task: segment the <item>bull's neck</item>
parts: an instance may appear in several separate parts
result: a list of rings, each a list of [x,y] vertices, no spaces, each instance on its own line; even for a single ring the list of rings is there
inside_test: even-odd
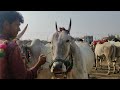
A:
[[[84,79],[88,78],[87,74],[85,72],[84,68],[87,68],[83,65],[85,65],[85,62],[83,62],[83,57],[82,59],[80,48],[75,44],[77,43],[72,43],[72,47],[71,45],[72,49],[73,54],[72,52],[73,56],[73,71],[79,74],[80,75],[74,75],[74,77],[76,77],[78,79]]]

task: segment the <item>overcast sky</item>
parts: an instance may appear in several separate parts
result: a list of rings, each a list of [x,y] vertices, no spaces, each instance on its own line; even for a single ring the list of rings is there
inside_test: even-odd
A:
[[[58,27],[65,27],[67,30],[69,23],[71,17],[72,22],[71,31],[71,36],[76,37],[81,37],[85,35],[93,35],[95,39],[96,38],[97,38],[105,36],[109,34],[120,34],[120,11],[18,11],[23,15],[25,22],[24,20],[24,24],[21,24],[21,29],[23,29],[24,28],[26,24],[28,24],[28,28],[26,32],[22,38],[23,39],[33,39],[38,38],[42,40],[49,40],[56,29],[55,28],[55,21],[57,21]]]

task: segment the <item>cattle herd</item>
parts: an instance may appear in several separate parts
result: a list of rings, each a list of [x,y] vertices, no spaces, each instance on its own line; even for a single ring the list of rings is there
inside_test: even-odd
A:
[[[56,32],[53,34],[51,42],[45,43],[43,43],[40,39],[30,40],[17,40],[18,45],[20,46],[21,52],[23,54],[27,57],[28,60],[24,63],[29,67],[31,67],[37,60],[40,54],[42,54],[46,55],[47,59],[46,63],[42,66],[38,72],[38,77],[35,79],[89,79],[91,78],[90,75],[93,69],[96,73],[100,68],[102,70],[104,66],[104,63],[102,62],[105,62],[107,66],[107,72],[103,72],[107,75],[109,75],[119,73],[119,67],[120,61],[119,63],[120,51],[120,42],[118,41],[114,41],[104,40],[104,42],[96,41],[94,41],[90,44],[86,43],[88,42],[80,41],[75,41],[75,40],[70,34],[71,24],[71,20],[70,18],[70,23],[68,29],[66,29],[62,27],[58,29],[57,24],[56,22]],[[23,33],[25,32],[26,28],[25,29]],[[20,35],[19,38],[23,35]]]

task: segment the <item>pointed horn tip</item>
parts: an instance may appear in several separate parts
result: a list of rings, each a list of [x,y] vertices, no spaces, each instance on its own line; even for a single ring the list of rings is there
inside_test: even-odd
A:
[[[27,23],[26,28],[28,25]]]
[[[70,31],[71,27],[71,19],[70,17],[69,28],[68,26],[68,31]]]
[[[56,30],[57,31],[58,31],[57,22],[55,22]]]
[[[71,19],[70,17],[70,21],[71,23]]]

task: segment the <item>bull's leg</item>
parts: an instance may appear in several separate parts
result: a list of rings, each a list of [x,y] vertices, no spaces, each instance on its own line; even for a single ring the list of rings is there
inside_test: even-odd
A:
[[[116,57],[115,59],[116,63],[115,66],[116,64],[116,70],[118,74],[120,71],[120,64],[118,60],[120,59]],[[117,63],[117,61],[118,61],[118,62]]]
[[[90,74],[88,74],[88,79],[90,79]]]
[[[107,75],[111,74],[110,73],[110,62],[111,61],[107,60],[108,66],[108,71]]]
[[[96,63],[95,66],[95,70],[97,70],[97,65],[98,61],[97,63],[98,59],[98,56],[96,56],[95,63]]]
[[[94,67],[96,67],[96,57],[94,60]]]
[[[100,69],[102,69],[102,59],[100,59]]]
[[[120,66],[118,66],[118,70],[117,68],[118,74],[120,71]]]
[[[116,62],[113,62],[113,72],[115,75],[116,67]]]
[[[96,57],[95,57],[94,62],[94,67],[96,67]],[[94,57],[95,55],[95,54],[94,52]]]
[[[116,70],[117,72],[115,73],[119,73],[120,71],[120,67],[119,63],[114,64],[116,65]]]
[[[120,66],[118,65],[116,65],[117,74],[118,73],[120,72]]]

